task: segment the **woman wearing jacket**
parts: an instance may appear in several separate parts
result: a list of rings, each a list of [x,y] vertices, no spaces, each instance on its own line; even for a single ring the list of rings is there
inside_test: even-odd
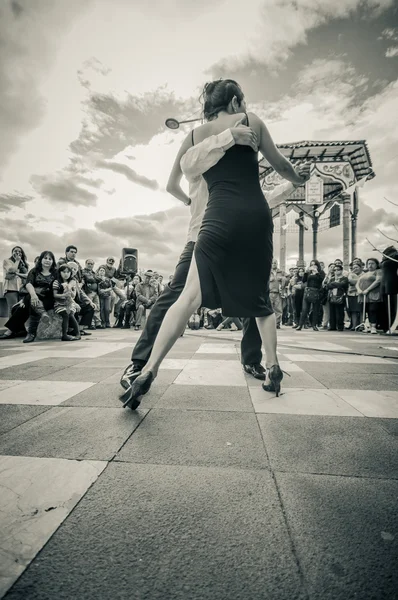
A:
[[[20,292],[23,286],[25,285],[28,271],[28,265],[25,253],[20,246],[17,246],[12,249],[10,258],[3,261],[4,280],[3,287],[3,291],[6,299],[8,310],[8,318],[11,318],[11,309],[21,298]]]
[[[356,330],[357,326],[361,323],[361,306],[358,301],[358,293],[356,285],[359,278],[363,271],[360,262],[353,262],[350,267],[350,271],[348,275],[348,286],[347,297],[348,309],[347,311],[350,318],[350,330]]]
[[[336,263],[334,271],[334,276],[327,285],[327,289],[329,290],[328,296],[330,308],[330,322],[329,331],[344,330],[344,319],[345,299],[348,286],[348,277],[343,274],[343,266]]]
[[[366,302],[365,310],[368,316],[370,324],[370,333],[377,334],[376,328],[379,320],[380,307],[382,306],[382,298],[381,289],[382,273],[378,259],[371,258],[366,261],[366,267],[367,271],[360,276],[357,283],[358,299],[360,303]],[[365,333],[369,333],[369,329],[365,329]]]
[[[303,302],[299,325],[295,331],[301,331],[312,306],[312,325],[314,331],[319,331],[317,325],[319,312],[321,304],[321,289],[324,276],[320,264],[317,260],[312,260],[309,269],[304,273],[303,282],[306,286],[304,292]]]

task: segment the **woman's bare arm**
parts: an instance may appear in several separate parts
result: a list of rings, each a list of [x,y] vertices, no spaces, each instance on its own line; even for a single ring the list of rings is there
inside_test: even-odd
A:
[[[166,186],[166,191],[185,204],[190,204],[190,199],[182,189],[180,184],[183,173],[182,172],[180,162],[182,157],[191,146],[192,148],[192,138],[190,133],[185,139],[181,146],[174,163],[170,174],[168,182]]]
[[[278,173],[284,178],[297,185],[303,184],[308,178],[302,177],[296,172],[293,166],[276,147],[268,130],[264,122],[256,115],[252,113],[249,113],[249,121],[251,126],[257,130],[259,142],[259,151],[275,170]]]

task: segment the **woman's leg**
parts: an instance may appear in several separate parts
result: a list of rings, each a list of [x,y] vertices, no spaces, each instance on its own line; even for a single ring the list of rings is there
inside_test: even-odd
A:
[[[67,310],[62,310],[62,311],[58,313],[62,320],[62,325],[61,323],[62,329],[62,338],[64,338],[68,336],[68,321],[69,321],[67,312],[65,311]]]
[[[336,313],[336,322],[337,330],[342,331],[344,330],[344,310],[345,308],[344,304],[340,304],[342,305],[335,305]]]
[[[75,317],[74,313],[70,313],[68,316],[68,327],[70,327],[73,331],[73,335],[76,337],[80,337],[79,325]]]
[[[233,322],[239,331],[241,331],[243,329],[243,325],[241,319],[238,317],[234,317],[232,318]]]
[[[330,303],[330,307],[329,324],[330,324],[329,329],[331,331],[335,331],[336,329],[336,304]]]
[[[267,369],[274,365],[278,365],[277,350],[277,341],[276,318],[274,313],[264,317],[255,317],[265,351],[266,359],[266,365]],[[267,378],[269,384],[269,376],[267,370]]]
[[[110,327],[110,318],[112,307],[112,296],[107,296],[109,297],[104,298],[104,311],[105,323],[106,327]]]
[[[147,363],[141,373],[146,373],[150,371],[156,377],[160,364],[164,358],[180,336],[186,325],[190,316],[201,306],[201,292],[199,276],[195,256],[193,255],[185,286],[180,296],[174,304],[170,307],[165,316],[155,341],[151,354]]]
[[[104,302],[105,298],[101,297],[99,298],[100,308],[100,315],[101,323],[102,327],[105,327],[106,322],[105,321],[105,317]]]
[[[305,324],[308,314],[310,306],[310,304],[304,296],[303,298],[302,307],[300,316],[299,327],[301,327]]]
[[[8,318],[10,318],[12,314],[11,311],[12,307],[17,303],[19,299],[19,295],[17,291],[9,291],[5,293],[5,297],[7,305],[8,311]]]

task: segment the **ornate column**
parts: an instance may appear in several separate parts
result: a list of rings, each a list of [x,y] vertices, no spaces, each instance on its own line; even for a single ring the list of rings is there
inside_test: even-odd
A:
[[[356,257],[357,253],[357,223],[359,208],[359,203],[358,188],[356,188],[353,195],[353,208],[351,218],[351,261]]]
[[[280,268],[284,271],[286,271],[286,212],[286,204],[282,203],[279,208],[280,224],[280,257],[279,262]]]
[[[347,271],[349,267],[350,257],[350,230],[351,208],[351,198],[349,194],[342,194],[343,206],[343,261],[344,267]]]
[[[317,206],[313,206],[314,210],[312,222],[313,236],[313,259],[317,259],[317,251],[318,235],[319,213],[317,210]]]
[[[299,256],[297,264],[298,267],[305,267],[304,254],[304,212],[300,210],[298,222],[299,228]]]

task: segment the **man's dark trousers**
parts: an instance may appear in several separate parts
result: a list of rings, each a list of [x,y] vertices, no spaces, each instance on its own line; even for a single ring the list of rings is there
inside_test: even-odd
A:
[[[143,366],[148,362],[155,340],[167,311],[176,301],[179,297],[185,286],[194,250],[195,242],[188,242],[185,247],[181,255],[171,282],[165,288],[152,308],[147,320],[143,331],[132,352],[132,362],[138,366]],[[262,359],[261,344],[261,338],[257,326],[255,318],[243,318],[243,338],[241,344],[241,356],[242,364],[256,364],[260,363]]]

